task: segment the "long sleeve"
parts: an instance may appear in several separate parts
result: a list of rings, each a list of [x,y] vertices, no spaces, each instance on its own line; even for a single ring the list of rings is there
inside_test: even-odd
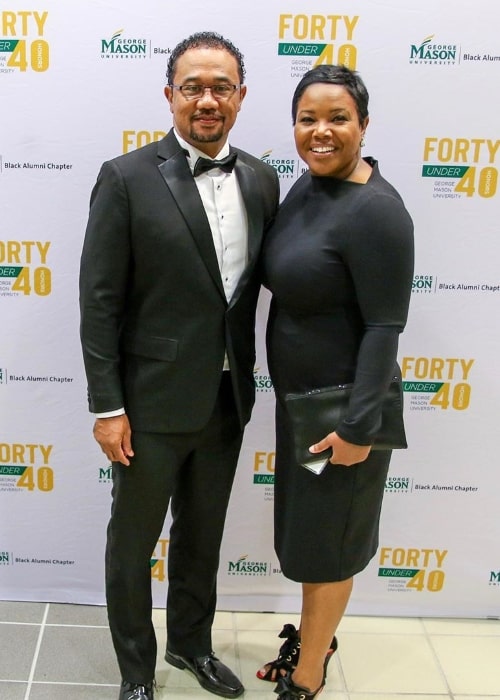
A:
[[[356,214],[356,220],[345,249],[345,259],[353,280],[364,328],[357,359],[354,386],[348,416],[336,431],[343,439],[356,444],[368,444],[379,427],[381,403],[392,377],[399,372],[396,363],[399,335],[403,331],[407,319],[413,274],[413,227],[412,222],[399,197],[395,194],[377,193],[375,189],[373,195]]]
[[[90,410],[98,413],[121,408],[124,404],[119,367],[119,338],[122,325],[130,260],[130,250],[128,228],[129,224],[127,192],[117,164],[110,162],[103,165],[91,196],[90,211],[81,260],[80,281],[81,337],[89,394]]]

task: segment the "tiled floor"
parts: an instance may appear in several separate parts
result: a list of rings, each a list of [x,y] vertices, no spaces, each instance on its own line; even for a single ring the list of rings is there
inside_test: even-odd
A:
[[[346,616],[338,632],[339,649],[330,665],[327,685],[320,700],[483,700],[500,697],[500,620],[477,620],[355,617]],[[0,700],[117,700],[119,675],[107,626],[105,609],[97,607],[50,604],[0,602]],[[214,632],[214,646],[218,655],[239,674],[246,688],[245,700],[272,700],[274,685],[258,680],[254,674],[262,663],[274,657],[280,641],[276,636],[285,622],[298,623],[298,616],[292,615],[219,612],[216,617]],[[200,688],[190,674],[168,666],[161,657],[165,646],[164,611],[156,610],[154,615],[159,651],[156,699],[207,700],[213,696]]]

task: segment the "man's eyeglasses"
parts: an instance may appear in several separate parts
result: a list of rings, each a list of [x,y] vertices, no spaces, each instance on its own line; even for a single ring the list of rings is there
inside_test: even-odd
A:
[[[180,91],[184,98],[188,100],[199,99],[204,96],[206,90],[210,90],[212,96],[217,100],[228,100],[242,86],[231,84],[222,83],[209,86],[196,84],[174,85],[170,86]]]

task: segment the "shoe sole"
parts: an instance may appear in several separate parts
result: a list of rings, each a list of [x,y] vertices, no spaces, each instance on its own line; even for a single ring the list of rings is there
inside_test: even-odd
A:
[[[200,680],[194,671],[182,661],[172,655],[168,652],[165,653],[165,661],[171,665],[181,670],[188,670],[194,677],[202,688],[221,697],[228,698],[236,698],[241,696],[244,692],[244,688],[242,685],[241,689],[231,694],[220,692],[214,689],[211,685]]]
[[[192,672],[186,664],[185,664],[180,660],[173,656],[168,652],[167,652],[164,657],[166,662],[175,667],[182,670],[186,669],[191,671]]]

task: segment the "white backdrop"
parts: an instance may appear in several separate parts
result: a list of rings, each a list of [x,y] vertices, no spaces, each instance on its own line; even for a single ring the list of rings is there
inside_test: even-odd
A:
[[[361,72],[371,96],[365,153],[379,158],[382,174],[399,189],[416,224],[416,271],[409,324],[401,340],[399,357],[404,375],[409,450],[393,454],[383,513],[379,553],[357,581],[349,613],[402,615],[496,616],[500,615],[500,477],[496,444],[500,341],[498,314],[500,296],[498,163],[500,159],[498,26],[500,7],[492,1],[419,0],[388,4],[385,0],[255,0],[245,5],[224,0],[210,6],[195,0],[180,9],[178,3],[88,0],[8,2],[0,8],[0,545],[0,599],[103,603],[103,551],[110,501],[110,467],[91,438],[92,417],[87,413],[85,383],[78,339],[77,275],[90,191],[102,161],[161,137],[172,125],[163,90],[168,52],[192,31],[219,30],[243,50],[247,69],[248,94],[230,141],[272,163],[279,172],[283,196],[303,170],[293,147],[290,98],[299,77],[318,62],[344,62]],[[297,611],[300,587],[282,578],[272,544],[273,469],[274,465],[273,396],[262,342],[268,298],[263,293],[260,308],[256,378],[257,402],[241,455],[221,557],[218,604],[221,609]],[[152,557],[154,603],[162,606],[167,586],[168,523]]]

